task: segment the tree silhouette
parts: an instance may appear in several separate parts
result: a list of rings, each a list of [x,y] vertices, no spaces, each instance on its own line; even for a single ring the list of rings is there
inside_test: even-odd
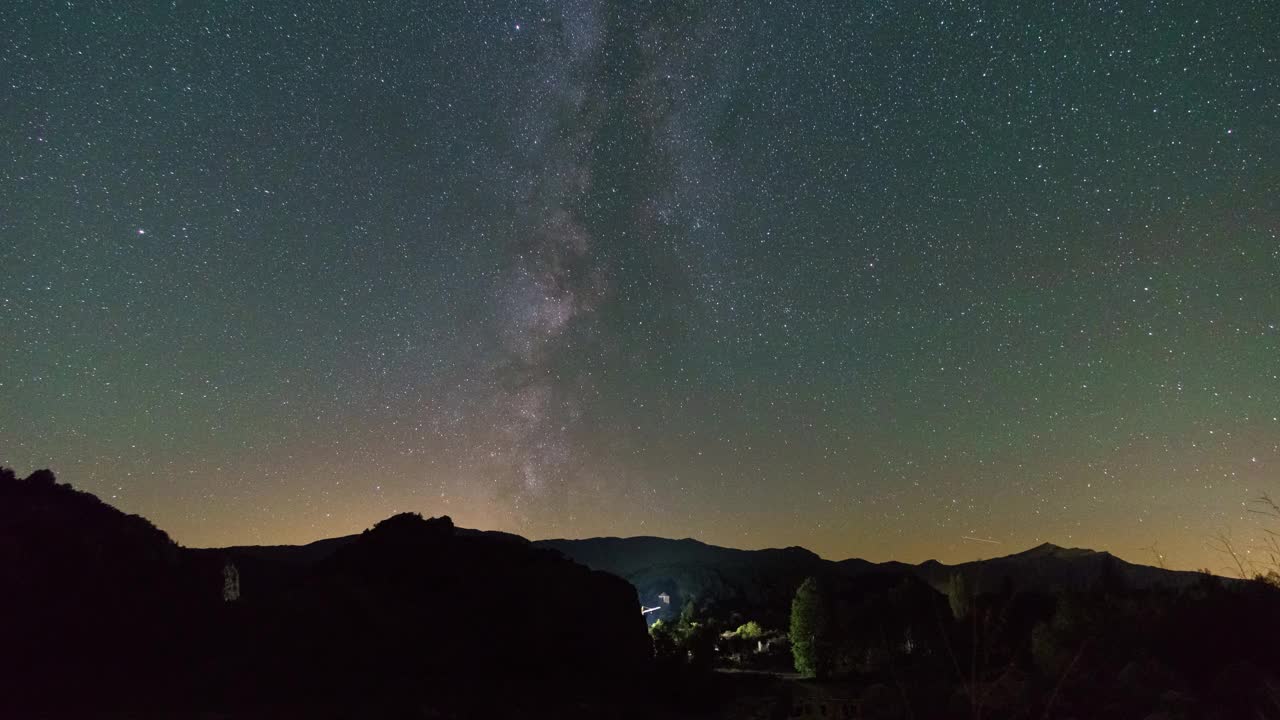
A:
[[[967,588],[963,575],[958,572],[952,574],[948,580],[946,592],[953,617],[960,620],[969,614],[972,599]]]
[[[819,678],[828,678],[834,669],[835,659],[834,624],[832,614],[831,599],[826,589],[816,577],[809,577],[798,588],[792,603],[790,629],[790,637],[794,662],[797,672]]]

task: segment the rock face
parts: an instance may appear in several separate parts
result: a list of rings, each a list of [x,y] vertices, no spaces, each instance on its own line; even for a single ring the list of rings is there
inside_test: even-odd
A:
[[[88,712],[114,710],[163,712],[270,706],[305,710],[344,705],[365,707],[375,697],[381,707],[431,707],[501,715],[514,707],[543,707],[552,702],[616,702],[644,679],[652,653],[634,589],[622,579],[588,569],[510,535],[460,532],[447,517],[394,516],[362,534],[299,552],[254,548],[211,551],[182,549],[146,520],[119,512],[90,495],[41,477],[31,482],[0,472],[0,609],[12,622],[0,661],[0,717],[19,716],[40,710]]]

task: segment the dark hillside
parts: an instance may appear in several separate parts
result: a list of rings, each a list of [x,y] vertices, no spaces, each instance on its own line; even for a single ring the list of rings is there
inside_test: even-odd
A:
[[[876,563],[854,558],[833,563],[803,548],[742,550],[709,545],[692,539],[674,540],[653,537],[575,539],[537,540],[534,545],[555,549],[576,562],[623,577],[635,585],[645,606],[662,608],[646,617],[651,621],[674,618],[690,599],[723,615],[734,613],[782,628],[795,590],[807,576],[854,577],[866,574],[912,574],[942,592],[954,576],[961,575],[971,592],[995,590],[1008,581],[1023,591],[1052,592],[1087,589],[1105,578],[1118,579],[1133,587],[1185,587],[1197,581],[1198,573],[1171,571],[1124,562],[1108,554],[1084,549],[1065,549],[1047,544],[1015,555],[948,566],[933,560],[916,565],[894,561]],[[665,592],[671,602],[664,605],[660,598]]]
[[[183,552],[167,535],[142,517],[124,514],[93,496],[56,483],[53,474],[45,469],[19,480],[10,471],[0,470],[0,601],[6,621],[5,652],[0,654],[0,679],[7,687],[0,697],[9,701],[19,689],[32,699],[65,700],[61,689],[71,684],[100,701],[118,700],[118,689],[137,682],[139,676],[166,683],[173,663],[185,654],[185,633],[200,603],[184,573]]]
[[[562,691],[568,678],[594,691],[618,691],[644,672],[650,651],[632,587],[618,578],[563,561],[557,554],[502,539],[458,534],[448,517],[426,519],[405,513],[383,521],[309,568],[288,593],[276,593],[253,605],[246,604],[258,617],[244,628],[267,628],[270,652],[253,656],[251,677],[267,677],[273,668],[285,669],[271,682],[307,692],[335,692],[342,696],[409,695],[429,677],[436,692],[451,693],[457,703],[486,688],[497,677],[519,697]],[[366,672],[370,659],[376,659],[378,672]],[[245,581],[245,598],[251,597],[252,586]],[[254,691],[270,694],[269,686]]]
[[[122,513],[93,496],[56,483],[46,470],[20,480],[7,471],[0,473],[0,597],[7,625],[0,677],[0,716],[11,717],[49,710],[80,714],[107,710],[169,712],[255,707],[380,709],[421,706],[487,714],[559,707],[571,718],[622,702],[646,676],[652,651],[632,586],[615,576],[591,570],[507,534],[458,531],[447,517],[394,516],[359,535],[298,547],[185,550],[143,518]]]
[[[673,619],[690,599],[718,614],[738,613],[778,627],[784,622],[794,591],[806,576],[833,572],[833,565],[806,549],[797,547],[751,551],[719,547],[690,539],[674,540],[652,537],[536,541],[535,546],[554,549],[576,562],[623,577],[636,587],[643,605],[661,608],[647,616],[650,621]],[[664,603],[661,597],[664,593],[670,599]]]

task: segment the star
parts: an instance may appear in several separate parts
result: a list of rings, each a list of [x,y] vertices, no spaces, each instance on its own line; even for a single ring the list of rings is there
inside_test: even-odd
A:
[[[960,3],[914,3],[910,12],[873,11],[867,3],[833,4],[811,23],[801,3],[699,3],[691,14],[628,0],[516,1],[499,13],[454,13],[434,2],[401,16],[388,4],[323,3],[296,17],[269,4],[181,4],[124,33],[89,14],[63,14],[54,33],[30,33],[12,60],[0,124],[23,138],[0,166],[1,248],[0,325],[29,350],[0,362],[0,449],[25,472],[42,467],[150,518],[185,544],[281,543],[356,532],[394,511],[468,507],[472,524],[530,534],[664,534],[730,542],[749,526],[756,545],[803,545],[832,558],[973,560],[948,526],[1013,545],[1074,534],[1119,555],[1155,540],[1176,567],[1216,565],[1197,541],[1243,500],[1275,455],[1279,212],[1269,190],[1270,127],[1275,113],[1255,79],[1267,78],[1275,19],[1266,3],[1204,4],[1154,18],[1095,16],[1032,3],[1017,19],[979,18]],[[21,2],[11,25],[44,28],[48,20]],[[163,51],[136,44],[137,29],[161,41]],[[1122,519],[1140,517],[1141,539]]]

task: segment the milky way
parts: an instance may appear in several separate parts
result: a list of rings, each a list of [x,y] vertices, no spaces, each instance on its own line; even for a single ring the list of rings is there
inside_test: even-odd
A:
[[[745,547],[802,544],[830,557],[963,560],[1052,540],[1148,561],[1153,542],[1174,567],[1222,566],[1207,539],[1227,530],[1245,546],[1263,530],[1245,504],[1280,481],[1280,127],[1280,22],[1268,3],[1095,2],[1010,8],[981,3],[638,2],[592,1],[365,3],[116,6],[7,3],[0,10],[0,333],[9,342],[0,367],[0,461],[24,474],[40,466],[162,526],[187,545],[304,541],[358,530],[405,509],[536,537],[659,533]]]
[[[499,291],[500,334],[505,355],[498,369],[497,422],[502,431],[502,461],[508,464],[522,494],[537,496],[547,491],[547,484],[563,485],[575,474],[569,435],[580,414],[576,375],[557,372],[562,355],[572,351],[605,294],[607,276],[593,257],[593,240],[579,208],[591,189],[590,151],[594,140],[599,91],[593,76],[603,38],[601,21],[593,4],[580,1],[546,9],[551,16],[536,20],[561,40],[534,63],[525,112],[514,131],[523,149],[529,193],[517,218],[511,265]]]

